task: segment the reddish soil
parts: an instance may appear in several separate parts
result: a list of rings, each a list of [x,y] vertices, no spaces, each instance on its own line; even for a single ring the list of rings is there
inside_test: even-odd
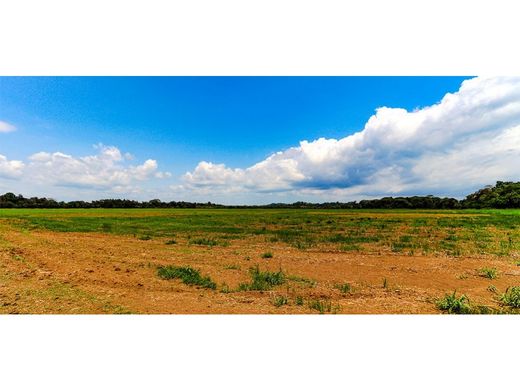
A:
[[[487,289],[492,284],[501,293],[509,286],[520,285],[520,269],[510,258],[490,257],[446,257],[394,254],[390,253],[368,254],[321,250],[316,248],[304,251],[279,243],[275,244],[253,239],[232,241],[228,247],[209,247],[190,245],[182,241],[174,245],[165,245],[166,239],[143,241],[133,237],[88,233],[60,233],[43,231],[21,232],[3,227],[0,251],[0,313],[294,313],[318,313],[307,305],[314,299],[327,300],[339,308],[338,313],[440,313],[435,304],[435,300],[455,290],[468,296],[472,303],[498,307],[497,294]],[[249,280],[248,269],[257,264],[263,269],[283,270],[285,274],[315,280],[315,286],[293,280],[268,292],[245,291],[221,292],[223,282],[232,290],[236,290],[238,284]],[[157,275],[157,266],[170,264],[191,266],[210,276],[220,286],[216,291],[185,285],[180,280],[162,280]],[[483,267],[495,267],[500,276],[493,281],[480,276],[477,270]],[[274,296],[288,296],[290,304],[277,307],[273,304]],[[354,290],[344,295],[334,285],[349,282]],[[274,256],[270,259],[262,259],[261,254],[270,249]],[[304,305],[298,306],[294,301],[298,295],[304,298]],[[382,281],[386,278],[387,283],[385,288]]]

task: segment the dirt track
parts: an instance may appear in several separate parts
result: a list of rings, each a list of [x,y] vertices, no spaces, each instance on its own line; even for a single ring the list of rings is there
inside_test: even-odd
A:
[[[303,251],[277,243],[268,245],[274,255],[272,259],[262,259],[261,255],[267,248],[265,241],[235,240],[227,247],[209,247],[190,245],[182,241],[174,245],[165,245],[165,239],[140,240],[134,237],[92,233],[61,233],[42,231],[24,232],[3,228],[0,252],[0,313],[268,313],[318,313],[305,305],[297,306],[293,301],[297,295],[308,301],[314,299],[325,299],[340,307],[339,313],[439,313],[434,303],[435,299],[455,290],[468,296],[472,303],[497,307],[496,294],[487,289],[493,284],[499,292],[512,285],[520,285],[520,268],[507,258],[489,257],[456,258],[452,257],[409,256],[386,253],[375,255],[314,249]],[[220,286],[224,283],[232,290],[249,278],[248,269],[258,263],[261,269],[277,270],[281,268],[286,274],[314,280],[316,284],[293,282],[270,291],[259,292],[247,291],[226,293],[184,285],[179,280],[162,280],[157,277],[157,265],[189,265],[210,276]],[[498,279],[490,280],[479,276],[477,269],[484,267],[495,267],[500,275]],[[289,305],[274,307],[273,298],[279,294],[289,297]],[[334,285],[347,282],[353,286],[353,293],[342,294]]]

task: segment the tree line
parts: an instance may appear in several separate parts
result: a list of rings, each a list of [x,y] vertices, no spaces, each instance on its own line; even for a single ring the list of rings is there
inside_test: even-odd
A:
[[[0,208],[65,208],[69,209],[80,208],[207,208],[242,208],[327,209],[452,209],[475,208],[520,208],[520,182],[510,182],[498,181],[495,186],[487,186],[467,196],[461,200],[453,198],[432,196],[386,197],[378,199],[344,202],[329,202],[321,203],[295,202],[290,204],[284,203],[272,203],[267,205],[247,206],[229,206],[217,204],[210,202],[205,203],[178,201],[164,202],[158,199],[147,201],[139,201],[123,199],[105,199],[90,201],[73,201],[65,202],[43,197],[44,198],[35,197],[27,198],[10,192],[0,196]]]

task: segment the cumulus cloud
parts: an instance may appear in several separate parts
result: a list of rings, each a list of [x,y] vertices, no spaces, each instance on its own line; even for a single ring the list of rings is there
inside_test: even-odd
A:
[[[156,160],[149,159],[140,165],[132,165],[127,162],[132,156],[123,153],[115,146],[96,145],[97,154],[83,157],[77,157],[59,152],[50,153],[46,152],[40,152],[30,156],[26,169],[26,175],[35,182],[49,185],[108,190],[119,192],[132,192],[132,187],[136,182],[148,180],[155,178],[163,178],[171,176],[168,172],[159,172]]]
[[[494,77],[479,77],[464,81],[457,93],[447,93],[440,102],[411,112],[401,108],[379,107],[361,131],[340,139],[320,139],[312,141],[301,141],[299,145],[273,154],[261,162],[247,168],[231,168],[224,165],[203,161],[183,176],[183,189],[198,192],[292,192],[305,195],[330,195],[354,198],[363,195],[417,194],[428,193],[459,195],[485,184],[491,184],[498,180],[520,180],[520,78]]]
[[[5,178],[12,179],[21,177],[25,165],[22,161],[14,160],[8,160],[4,155],[0,155],[0,177]]]
[[[4,121],[0,121],[0,133],[4,133],[11,132],[16,130],[16,127]]]

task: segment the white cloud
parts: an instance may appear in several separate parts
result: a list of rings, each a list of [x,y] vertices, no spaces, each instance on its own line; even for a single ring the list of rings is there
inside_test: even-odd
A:
[[[120,192],[133,192],[134,183],[153,179],[169,177],[169,173],[158,171],[158,163],[150,158],[140,165],[128,165],[128,156],[121,153],[119,149],[113,146],[96,145],[97,154],[83,157],[75,157],[59,152],[50,153],[46,152],[40,152],[30,156],[26,171],[26,176],[35,182],[47,185],[90,188]]]
[[[25,165],[22,161],[14,160],[8,160],[6,156],[0,155],[0,177],[5,178],[12,179],[21,177]]]
[[[11,132],[16,130],[16,128],[15,126],[4,121],[0,121],[0,133],[4,133]]]
[[[439,103],[410,112],[401,108],[380,107],[366,123],[363,130],[338,140],[321,138],[312,142],[302,141],[298,146],[276,153],[248,168],[232,168],[209,162],[200,162],[194,170],[183,175],[183,190],[204,193],[277,192],[292,192],[297,195],[346,197],[355,198],[374,195],[428,193],[452,195],[462,195],[484,184],[491,184],[498,180],[520,180],[520,78],[497,77],[493,78],[474,78],[463,82],[458,92],[446,94]]]

